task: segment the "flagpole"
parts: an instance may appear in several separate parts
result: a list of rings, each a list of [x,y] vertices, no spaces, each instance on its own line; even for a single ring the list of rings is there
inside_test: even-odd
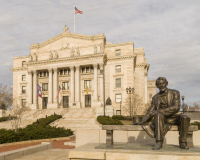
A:
[[[75,32],[75,2],[74,4],[74,34]]]

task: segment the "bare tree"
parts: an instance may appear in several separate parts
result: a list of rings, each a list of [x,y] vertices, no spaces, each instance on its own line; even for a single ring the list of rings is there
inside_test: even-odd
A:
[[[13,100],[13,108],[12,108],[10,116],[12,117],[10,117],[12,128],[13,129],[14,129],[16,133],[19,130],[23,114],[25,113],[23,112],[30,110],[30,108],[26,106],[27,107],[22,107],[22,105],[21,98],[19,97],[15,98]]]
[[[11,109],[13,101],[13,90],[12,86],[7,84],[8,85],[1,85],[0,88],[0,109],[7,110],[7,109]]]
[[[129,116],[138,115],[142,113],[146,110],[147,107],[144,105],[143,98],[141,98],[138,94],[134,93],[133,94],[129,94],[126,99],[126,102],[124,107],[124,111],[126,115],[131,115]]]

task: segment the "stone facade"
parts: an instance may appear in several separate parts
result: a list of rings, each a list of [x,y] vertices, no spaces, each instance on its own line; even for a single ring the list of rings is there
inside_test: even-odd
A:
[[[152,99],[152,98],[156,93],[156,84],[155,86],[156,81],[154,80],[151,80],[147,81],[147,87],[148,93],[147,91],[148,95],[147,93],[148,102],[151,103]]]
[[[105,75],[105,101],[109,96],[112,101],[112,105],[114,109],[114,115],[120,108],[120,101],[122,102],[121,106],[124,106],[127,97],[126,88],[129,87],[134,87],[134,92],[143,98],[144,104],[148,102],[148,93],[147,88],[148,84],[147,80],[148,70],[150,65],[146,63],[146,60],[143,48],[134,49],[134,42],[129,42],[114,44],[112,42],[106,43],[106,38],[103,33],[92,36],[68,32],[68,27],[65,26],[61,34],[39,44],[33,44],[29,47],[31,52],[28,56],[13,57],[13,68],[11,69],[13,72],[13,97],[20,97],[22,100],[22,106],[26,105],[32,109],[74,108],[80,108],[91,107],[98,108],[103,106],[104,94],[104,85],[103,72]],[[42,98],[38,97],[37,83],[42,89]],[[58,95],[58,92],[60,86],[61,90]]]

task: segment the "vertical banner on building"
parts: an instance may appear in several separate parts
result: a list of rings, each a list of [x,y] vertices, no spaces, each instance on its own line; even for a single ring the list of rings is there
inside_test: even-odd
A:
[[[38,96],[42,98],[42,90],[39,84],[37,84],[37,90]]]
[[[59,97],[59,94],[61,90],[60,84],[58,90],[57,94],[56,99]]]
[[[82,14],[84,12],[79,10],[75,7],[75,3],[74,5],[74,10],[75,8],[74,17],[74,34],[75,32],[75,14],[79,13]]]

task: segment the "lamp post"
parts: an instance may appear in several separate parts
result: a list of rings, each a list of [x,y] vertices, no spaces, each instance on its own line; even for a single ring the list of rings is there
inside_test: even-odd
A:
[[[183,105],[182,103],[183,107],[182,106],[183,109],[183,115],[184,113],[184,100],[185,96],[184,95],[180,98],[182,98],[182,101]]]
[[[134,88],[128,87],[130,88],[126,88],[127,95],[128,94],[130,94],[130,118],[131,116],[131,94],[135,93],[134,92]]]

